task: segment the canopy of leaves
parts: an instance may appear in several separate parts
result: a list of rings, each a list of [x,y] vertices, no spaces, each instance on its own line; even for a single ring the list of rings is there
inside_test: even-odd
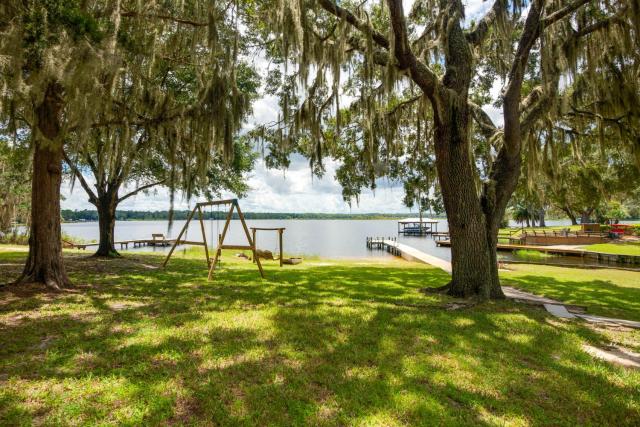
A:
[[[326,156],[340,159],[346,168],[337,174],[345,189],[345,197],[357,197],[360,187],[374,187],[376,178],[393,175],[397,168],[394,162],[404,162],[408,156],[429,157],[433,143],[434,111],[430,102],[435,95],[415,86],[419,79],[399,65],[395,47],[400,43],[406,44],[421,64],[424,77],[436,80],[435,87],[456,78],[455,59],[449,41],[457,21],[466,19],[462,2],[444,2],[437,0],[416,0],[400,25],[407,34],[407,40],[397,39],[389,9],[383,2],[274,0],[260,3],[255,13],[262,22],[261,28],[275,66],[268,79],[270,92],[279,96],[282,113],[277,121],[258,130],[254,136],[263,140],[271,153],[273,166],[286,166],[288,153],[299,152],[309,157],[314,171],[322,173],[321,159]],[[540,3],[543,9],[540,29],[528,62],[521,95],[519,130],[523,138],[534,138],[545,120],[566,115],[572,98],[584,105],[588,97],[598,110],[592,112],[625,122],[619,132],[631,132],[638,118],[638,68],[640,8],[636,0],[552,0]],[[464,36],[473,50],[470,57],[476,74],[471,83],[471,94],[468,101],[475,120],[473,128],[479,193],[503,144],[503,131],[481,108],[491,104],[501,106],[502,98],[492,99],[489,90],[497,78],[509,85],[509,72],[516,54],[516,45],[532,2],[523,0],[496,0],[480,19],[464,21]],[[629,137],[618,140],[627,147],[637,146],[637,139]],[[573,92],[562,91],[567,82],[572,82]],[[615,87],[608,88],[612,77],[616,79]]]
[[[67,144],[71,154],[97,149],[96,144],[101,144],[100,162],[96,166],[97,176],[117,175],[122,172],[128,173],[133,166],[133,151],[161,147],[164,161],[170,168],[169,186],[190,189],[194,173],[204,180],[218,152],[229,158],[233,153],[233,140],[250,111],[257,81],[256,73],[240,60],[245,48],[240,29],[239,4],[202,0],[171,2],[162,1],[110,0],[81,1],[77,0],[7,0],[0,5],[0,118],[11,131],[25,126],[37,130],[35,107],[41,102],[48,87],[55,83],[62,99],[62,129],[59,143]],[[148,155],[150,168],[157,158]]]

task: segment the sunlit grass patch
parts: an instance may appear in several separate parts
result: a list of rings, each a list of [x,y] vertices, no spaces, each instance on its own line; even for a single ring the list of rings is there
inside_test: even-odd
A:
[[[85,424],[162,425],[166,424],[273,425],[568,425],[585,424],[633,425],[639,411],[640,374],[595,360],[581,349],[584,342],[598,344],[611,338],[574,322],[559,322],[539,309],[503,300],[450,311],[448,296],[420,294],[420,288],[445,284],[449,276],[440,270],[391,258],[375,260],[322,260],[278,268],[277,263],[265,262],[266,279],[261,279],[254,264],[227,253],[214,281],[207,281],[204,255],[196,249],[174,257],[166,269],[158,268],[163,256],[128,252],[120,260],[98,261],[73,253],[66,260],[76,288],[69,292],[17,294],[13,291],[0,292],[0,424]],[[529,276],[553,278],[562,284],[572,276],[564,271],[527,270],[516,267],[509,280],[538,283]],[[0,273],[10,276],[18,273],[25,254],[2,253],[0,263]],[[630,277],[610,278],[612,290],[619,286],[635,289]],[[608,306],[618,310],[612,300],[603,299]]]
[[[589,245],[584,247],[584,249],[595,252],[599,252],[604,253],[620,255],[627,255],[640,256],[640,242],[617,242],[613,243],[605,243]]]
[[[530,260],[541,260],[549,258],[553,256],[547,253],[539,251],[533,250],[514,250],[514,255],[519,258]]]

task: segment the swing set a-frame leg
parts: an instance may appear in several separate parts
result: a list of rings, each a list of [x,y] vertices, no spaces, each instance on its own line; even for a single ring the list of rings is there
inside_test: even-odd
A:
[[[209,255],[208,246],[204,223],[202,210],[199,205],[197,207],[199,218],[200,226],[202,234],[203,241],[206,259],[207,259],[207,265],[209,269],[211,265],[210,253]]]
[[[237,209],[239,218],[243,227],[243,229],[252,251],[254,259],[255,260],[262,278],[265,278],[264,271],[257,253],[255,243],[255,239],[252,239],[251,235],[245,222],[244,216],[238,204],[235,209]]]
[[[213,261],[209,267],[208,280],[212,280],[214,270],[215,270],[217,262],[221,254],[222,246],[232,218],[233,212],[236,203],[232,203],[229,211],[226,218],[224,227],[222,232],[218,239],[218,243]]]
[[[190,222],[195,214],[196,208],[194,208],[191,212],[185,224],[174,243],[169,252],[162,265],[163,269],[167,264],[177,246],[180,244],[180,240],[182,236],[186,231],[188,227]]]
[[[165,268],[176,247],[180,244],[182,236],[186,231],[190,222],[194,217],[197,210],[199,217],[200,226],[203,236],[203,242],[205,249],[205,254],[208,264],[208,280],[211,280],[218,261],[221,256],[222,249],[247,249],[252,251],[255,260],[262,278],[265,277],[261,263],[256,251],[255,240],[252,238],[247,226],[244,217],[236,199],[198,203],[190,213],[185,224],[170,250],[162,265]],[[204,225],[203,218],[202,206],[220,205],[223,204],[231,204],[222,233],[218,237],[218,243],[213,260],[210,258]],[[225,247],[224,242],[233,214],[234,209],[237,209],[238,215],[248,242],[248,246],[229,245]]]

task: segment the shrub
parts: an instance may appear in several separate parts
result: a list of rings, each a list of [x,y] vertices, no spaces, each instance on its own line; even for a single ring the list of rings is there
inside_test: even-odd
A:
[[[4,233],[0,232],[0,244],[7,244],[28,245],[28,237],[29,239],[28,233],[15,230],[10,232]]]

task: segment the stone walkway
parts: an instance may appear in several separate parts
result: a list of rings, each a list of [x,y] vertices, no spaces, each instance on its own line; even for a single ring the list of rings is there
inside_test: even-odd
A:
[[[532,304],[541,305],[551,314],[557,317],[564,318],[580,318],[589,322],[607,325],[621,326],[640,329],[640,322],[592,315],[580,313],[575,311],[586,309],[583,307],[572,305],[568,305],[562,302],[548,298],[539,296],[514,288],[507,286],[502,286],[503,291],[508,298]]]
[[[584,314],[579,311],[584,311],[586,307],[565,304],[563,302],[529,293],[509,286],[502,286],[502,290],[507,298],[520,302],[542,306],[551,314],[559,318],[572,319],[577,318],[603,326],[613,326],[640,329],[640,322]],[[615,364],[629,368],[640,369],[640,354],[622,347],[600,348],[584,343],[583,348],[585,352],[596,358]],[[416,249],[406,245],[396,243],[404,259],[421,262],[435,266],[451,273],[452,267],[450,262],[424,253]]]
[[[594,323],[604,325],[622,326],[636,329],[640,329],[640,322],[622,319],[618,319],[584,314],[576,311],[584,311],[586,307],[567,304],[559,301],[529,293],[509,286],[502,286],[505,297],[518,301],[542,306],[551,314],[557,317],[569,319],[578,318]],[[425,253],[407,245],[389,241],[388,244],[396,243],[395,245],[401,252],[401,256],[406,259],[412,261],[416,261],[432,265],[445,271],[451,273],[452,267],[450,262]]]
[[[593,356],[600,359],[627,367],[639,369],[640,367],[640,354],[634,352],[624,348],[618,347],[613,347],[606,349],[602,349],[585,343],[583,346],[584,351]]]

